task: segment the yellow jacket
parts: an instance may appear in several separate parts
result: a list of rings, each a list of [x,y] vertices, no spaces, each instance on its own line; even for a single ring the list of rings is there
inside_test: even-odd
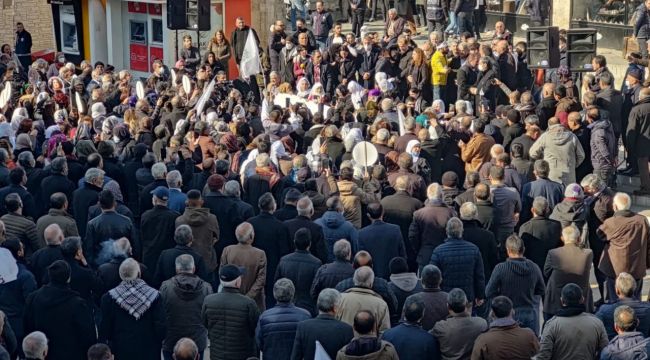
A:
[[[445,70],[448,64],[446,56],[440,51],[438,50],[432,55],[431,59],[432,79],[431,78],[432,85],[437,86],[442,86],[446,85],[447,81],[447,73]]]

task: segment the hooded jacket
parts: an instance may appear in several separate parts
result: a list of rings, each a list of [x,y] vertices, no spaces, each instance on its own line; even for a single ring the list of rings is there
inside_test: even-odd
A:
[[[322,227],[328,251],[328,261],[334,261],[333,246],[335,242],[341,239],[346,239],[351,243],[352,254],[355,254],[358,248],[358,234],[356,229],[351,222],[347,221],[342,214],[335,211],[326,211],[321,218],[314,221]]]
[[[194,341],[201,352],[207,347],[207,329],[202,325],[201,311],[204,299],[208,295],[212,293],[212,288],[210,284],[200,279],[197,275],[182,273],[162,283],[160,290],[162,300],[165,311],[167,328],[167,334],[163,344],[163,350],[168,351],[173,351],[173,347],[180,338],[185,337],[189,337]]]
[[[395,295],[397,299],[397,311],[391,313],[391,322],[392,326],[396,326],[401,321],[403,307],[406,300],[409,296],[424,291],[420,281],[415,273],[407,272],[409,273],[394,274],[390,275],[390,281],[388,285],[390,289]]]
[[[632,331],[634,332],[626,332],[617,336],[602,350],[600,360],[639,360],[646,359],[650,353],[650,339],[646,338],[641,332]]]
[[[496,266],[486,287],[486,297],[491,298],[502,295],[511,299],[515,309],[520,307],[533,308],[535,305],[535,297],[544,295],[545,288],[544,281],[540,268],[532,261],[524,258],[509,258],[504,262],[500,263]]]
[[[582,199],[574,199],[566,198],[554,207],[549,219],[558,221],[561,223],[562,229],[573,224],[581,231],[580,237],[583,244],[588,244],[588,225],[587,221],[590,213],[590,208],[586,205]]]
[[[575,169],[582,163],[585,158],[585,153],[577,137],[571,132],[566,129],[562,125],[559,124],[550,126],[547,132],[543,133],[530,149],[530,157],[535,160],[539,159],[543,159],[549,162],[550,168],[549,179],[562,183],[566,185],[576,182]]]
[[[614,134],[612,123],[608,120],[602,120],[592,123],[587,127],[591,129],[590,144],[590,158],[592,165],[595,170],[600,170],[613,169],[615,166],[615,162],[617,154],[617,141]]]
[[[212,272],[217,266],[218,261],[214,246],[219,240],[219,225],[216,216],[210,213],[208,208],[186,207],[184,213],[175,220],[176,227],[185,224],[191,227],[194,239],[191,246],[203,259],[206,265],[208,272]]]

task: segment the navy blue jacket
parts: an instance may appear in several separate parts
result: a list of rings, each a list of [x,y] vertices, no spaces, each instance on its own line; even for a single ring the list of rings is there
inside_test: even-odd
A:
[[[620,299],[615,302],[610,304],[603,304],[598,310],[595,315],[603,322],[609,339],[612,340],[617,335],[614,329],[614,313],[616,308],[623,305],[631,307],[634,311],[639,321],[639,324],[636,330],[642,333],[646,338],[650,332],[650,303],[629,299]]]
[[[11,184],[7,186],[0,189],[0,199],[4,200],[7,195],[11,193],[15,193],[19,195],[23,204],[23,209],[22,213],[24,216],[31,217],[35,222],[38,218],[38,215],[35,203],[34,197],[29,193],[25,187],[18,185]],[[3,200],[1,205],[0,203],[0,216],[7,214],[7,210],[4,204]]]
[[[25,336],[23,325],[23,320],[25,305],[28,295],[37,290],[37,284],[33,275],[22,262],[17,262],[18,270],[17,279],[8,283],[0,284],[0,309],[4,312],[11,327],[18,338],[21,339]]]
[[[521,194],[522,198],[522,212],[520,218],[520,225],[532,218],[531,208],[534,198],[538,196],[544,197],[548,201],[549,209],[553,209],[564,197],[564,186],[560,183],[550,180],[547,178],[538,178],[537,180],[524,184]]]
[[[479,249],[475,245],[462,239],[455,239],[447,238],[444,243],[436,248],[432,254],[430,264],[436,265],[441,271],[444,280],[441,287],[443,291],[448,292],[455,288],[459,288],[465,291],[468,301],[472,301],[477,298],[480,299],[485,299],[485,281],[483,261]]]
[[[404,322],[397,326],[386,331],[383,335],[382,339],[391,343],[394,347],[400,359],[421,359],[436,360],[440,359],[439,347],[433,336],[429,333],[422,329],[420,325]]]
[[[256,330],[256,342],[265,359],[272,360],[276,359],[281,360],[289,359],[291,355],[293,344],[298,323],[311,318],[309,312],[292,304],[282,303],[278,303],[276,306],[263,312],[259,318]]]
[[[389,262],[395,257],[406,257],[405,246],[401,231],[399,226],[378,220],[369,225],[358,232],[359,242],[359,249],[368,251],[372,257],[373,261],[373,269],[376,276],[388,280],[390,276]]]
[[[351,326],[343,322],[336,319],[331,314],[319,314],[316,318],[307,320],[300,323],[297,327],[295,338],[293,342],[293,350],[291,356],[291,360],[314,359],[315,349],[315,342],[319,341],[331,359],[335,359],[338,350],[349,343],[353,337],[353,330]]]
[[[650,339],[644,337],[644,335],[638,332],[629,332],[619,335],[611,340],[609,344],[602,350],[600,358],[602,360],[630,360],[645,359],[650,353]]]

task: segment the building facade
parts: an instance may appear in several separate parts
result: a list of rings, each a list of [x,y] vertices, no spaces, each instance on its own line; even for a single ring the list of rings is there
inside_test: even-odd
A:
[[[0,0],[0,44],[11,44],[12,48],[15,44],[15,22],[20,22],[24,23],[26,30],[32,34],[33,47],[33,51],[56,48],[52,25],[52,14],[50,5],[44,0]]]

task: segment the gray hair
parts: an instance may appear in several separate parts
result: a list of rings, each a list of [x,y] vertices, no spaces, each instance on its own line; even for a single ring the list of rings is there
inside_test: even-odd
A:
[[[193,240],[193,236],[191,227],[188,225],[184,224],[179,226],[175,229],[174,235],[174,239],[177,244],[181,245],[185,245],[190,244]]]
[[[549,205],[548,200],[544,197],[540,196],[536,196],[538,197],[535,197],[532,204],[532,208],[535,212],[536,215],[541,216],[547,216],[550,209],[549,210]]]
[[[442,275],[440,270],[437,266],[429,264],[424,267],[421,273],[421,280],[423,287],[429,289],[439,287],[442,280]]]
[[[362,266],[355,270],[353,277],[354,286],[368,288],[372,288],[374,281],[374,271],[368,266]]]
[[[318,296],[317,303],[318,310],[321,312],[326,313],[334,311],[339,305],[341,301],[341,296],[340,292],[334,289],[330,288],[326,288],[321,291]]]
[[[438,183],[434,182],[427,187],[427,197],[430,201],[434,201],[438,200],[438,201],[442,200],[442,196],[443,196],[441,187]]]
[[[615,283],[616,290],[623,296],[629,298],[633,297],[634,293],[636,289],[636,281],[633,276],[626,272],[622,272],[617,276]]]
[[[239,198],[240,196],[241,191],[240,186],[238,182],[234,180],[231,180],[225,183],[223,190],[223,194],[227,196],[231,196]]]
[[[114,242],[113,245],[113,251],[115,255],[122,255],[126,257],[130,256],[132,249],[131,245],[128,239],[124,237],[122,237]]]
[[[580,184],[583,188],[584,189],[588,188],[598,190],[602,189],[604,187],[604,183],[601,178],[594,174],[588,174],[582,179]]]
[[[460,218],[462,220],[472,220],[477,218],[478,212],[477,208],[475,204],[471,202],[467,202],[462,204],[459,210]]]
[[[246,222],[241,222],[243,223],[239,224],[235,230],[235,233],[238,243],[243,244],[249,244],[253,242],[254,238],[254,228],[250,223]]]
[[[562,229],[562,239],[565,245],[566,244],[579,244],[580,240],[580,232],[578,228],[573,224],[570,225]]]
[[[462,289],[455,288],[448,292],[447,300],[449,308],[454,309],[454,312],[459,313],[456,310],[464,309],[467,305],[468,301],[467,297],[465,293]]]
[[[59,244],[63,237],[63,233],[62,230],[59,225],[54,223],[47,226],[44,231],[43,234],[45,240],[48,245],[55,245]]]
[[[288,303],[292,302],[295,294],[295,289],[294,285],[292,281],[286,278],[281,278],[275,282],[273,289],[273,295],[275,299],[278,303]]]
[[[405,130],[413,130],[415,127],[415,120],[412,116],[408,116],[403,120],[404,125],[403,125]]]
[[[140,270],[140,266],[138,262],[132,258],[127,258],[120,264],[119,269],[119,274],[120,278],[124,281],[138,279]]]
[[[166,182],[169,188],[179,188],[182,184],[182,177],[181,173],[177,170],[173,170],[166,175]]]
[[[22,348],[26,358],[39,359],[45,359],[45,354],[48,349],[48,340],[46,336],[43,332],[39,331],[34,331],[25,337],[22,342]]]
[[[467,103],[464,101],[466,100],[457,100],[455,103],[455,107],[456,113],[466,113],[467,111]]]
[[[613,198],[613,202],[616,207],[616,210],[620,211],[624,210],[628,210],[631,208],[632,202],[631,197],[626,193],[621,192],[617,192],[614,196]]]
[[[395,8],[391,8],[386,12],[389,14],[393,13],[396,14],[397,14],[397,10]]]
[[[21,166],[26,167],[26,165],[33,167],[35,166],[35,159],[33,155],[30,151],[22,151],[18,156],[18,161]]]
[[[94,183],[99,179],[104,177],[105,172],[102,170],[98,168],[89,168],[86,172],[84,178],[85,182],[93,184]]]
[[[550,170],[550,169],[549,165],[547,161],[542,159],[541,159],[534,161],[534,171],[537,176],[542,177],[548,177]]]
[[[303,197],[297,202],[296,207],[298,215],[308,217],[312,215],[313,209],[313,204],[310,198],[308,197]]]
[[[151,173],[154,179],[165,179],[167,173],[167,169],[165,164],[162,162],[158,162],[153,165],[151,169]]]
[[[538,116],[536,115],[529,115],[524,119],[525,124],[530,125],[539,125],[539,123],[540,121]]]
[[[409,179],[407,175],[403,175],[398,177],[395,181],[395,185],[394,187],[396,191],[405,191],[408,189],[409,185]]]
[[[447,222],[446,227],[446,233],[449,238],[455,238],[459,239],[462,238],[463,234],[463,224],[461,220],[456,217],[453,217]]]
[[[336,259],[346,261],[351,254],[351,248],[350,244],[347,240],[343,239],[339,239],[341,240],[336,241],[333,246],[333,254]]]
[[[269,161],[270,159],[268,154],[264,153],[260,153],[256,156],[255,161],[255,163],[257,167],[262,167],[267,166],[269,165]]]
[[[195,264],[194,259],[191,255],[187,254],[183,254],[176,257],[175,262],[175,269],[177,274],[185,273],[186,274],[190,274],[194,273],[195,268]]]
[[[80,237],[76,236],[69,236],[71,237],[66,237],[62,242],[60,246],[60,249],[63,254],[73,255],[77,253],[78,251],[82,249],[82,242]]]
[[[378,130],[376,134],[376,140],[380,142],[385,142],[389,139],[390,135],[390,133],[387,129],[383,128],[382,128]]]
[[[0,148],[0,163],[5,163],[8,161],[9,157],[7,150],[3,148]]]

